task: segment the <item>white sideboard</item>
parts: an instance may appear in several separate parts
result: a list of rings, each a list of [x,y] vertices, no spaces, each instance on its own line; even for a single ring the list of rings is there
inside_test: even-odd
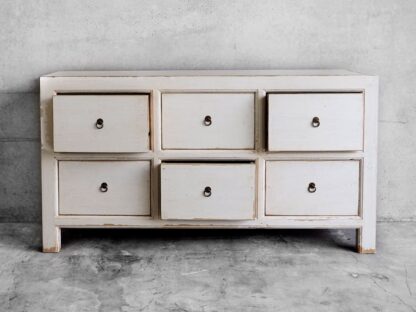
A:
[[[374,253],[376,236],[376,209],[378,78],[342,70],[261,70],[257,71],[163,71],[59,72],[41,77],[41,132],[43,252],[57,252],[61,249],[61,228],[253,228],[352,228],[357,230],[357,250],[361,253]]]

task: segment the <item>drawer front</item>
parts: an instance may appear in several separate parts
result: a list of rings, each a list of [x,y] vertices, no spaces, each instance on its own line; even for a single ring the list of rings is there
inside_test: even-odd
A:
[[[84,95],[80,96],[76,95],[60,95],[53,97],[54,151],[59,152],[144,152],[149,150],[149,99],[147,95]]]
[[[195,164],[163,163],[161,169],[161,213],[162,219],[179,220],[196,220],[200,219],[217,220],[246,220],[254,218],[255,210],[255,164]]]
[[[364,98],[362,93],[350,93],[326,94],[310,93],[308,94],[268,94],[268,149],[271,151],[350,151],[363,149],[363,130]]]
[[[359,211],[359,180],[360,165],[359,161],[350,160],[352,161],[268,161],[266,164],[266,215],[308,216],[315,215],[338,215],[357,216]]]
[[[150,215],[150,161],[59,161],[59,214],[64,215]]]
[[[164,149],[254,149],[254,108],[255,99],[253,93],[247,93],[231,94],[223,93],[221,94],[194,93],[190,94],[162,94],[162,143]]]

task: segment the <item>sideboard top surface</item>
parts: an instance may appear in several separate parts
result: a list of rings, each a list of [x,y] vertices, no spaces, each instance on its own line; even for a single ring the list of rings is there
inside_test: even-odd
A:
[[[178,77],[182,76],[186,77],[209,76],[372,76],[341,69],[308,69],[306,70],[188,70],[150,71],[62,71],[56,72],[42,76],[43,77]]]

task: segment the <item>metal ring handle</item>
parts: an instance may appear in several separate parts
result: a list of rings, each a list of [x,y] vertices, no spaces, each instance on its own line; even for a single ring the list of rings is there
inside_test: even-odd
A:
[[[104,122],[102,118],[98,118],[95,124],[95,125],[97,129],[102,129],[104,126]]]
[[[104,193],[108,191],[108,184],[105,182],[103,182],[100,186],[99,190],[102,192],[104,192]]]
[[[205,197],[209,197],[213,194],[212,193],[211,187],[207,186],[207,188],[206,186],[203,192],[203,194]]]
[[[319,117],[313,117],[311,124],[313,128],[314,127],[316,128],[320,126],[320,121]]]
[[[308,192],[312,193],[316,192],[317,189],[315,183],[311,182],[310,184],[309,182],[308,188]]]
[[[210,126],[212,124],[212,120],[211,116],[207,115],[206,117],[205,115],[204,122],[205,126]]]

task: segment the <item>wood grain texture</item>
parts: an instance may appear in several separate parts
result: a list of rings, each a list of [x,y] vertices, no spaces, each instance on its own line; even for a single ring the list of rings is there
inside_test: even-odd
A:
[[[165,149],[254,149],[254,140],[255,98],[254,93],[241,93],[237,94],[217,93],[182,93],[172,94],[168,93],[162,95],[162,147]],[[210,117],[210,124],[204,124],[204,119]]]
[[[59,215],[150,215],[150,162],[146,161],[61,161],[59,164]],[[107,191],[104,192],[99,189],[102,183],[107,183]]]
[[[281,94],[268,94],[268,149],[271,151],[350,151],[363,149],[364,113],[364,97],[362,93],[281,93]],[[313,118],[318,118],[319,123],[314,126],[312,124]]]
[[[255,211],[255,164],[226,164],[162,163],[161,168],[161,215],[163,220],[198,220],[202,219],[219,220],[240,220],[253,219]],[[210,188],[209,196],[204,195],[204,191],[206,187]]]
[[[53,101],[53,116],[54,152],[143,152],[149,150],[149,99],[147,95],[56,95]],[[96,125],[97,119],[103,119],[103,127],[99,130]]]
[[[316,215],[348,215],[353,216],[358,215],[359,209],[359,195],[360,189],[359,180],[359,170],[360,166],[359,161],[268,161],[266,164],[266,215],[297,215],[301,216]],[[308,190],[310,183],[314,183],[316,190],[312,193],[313,189]]]

